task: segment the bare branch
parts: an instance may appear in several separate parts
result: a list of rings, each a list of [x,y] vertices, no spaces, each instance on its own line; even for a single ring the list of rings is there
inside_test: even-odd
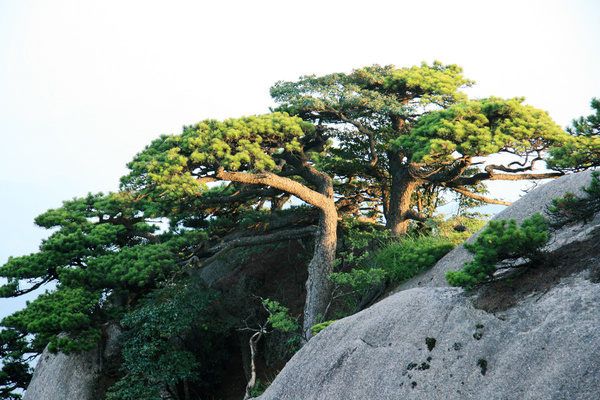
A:
[[[476,194],[463,187],[451,187],[451,189],[461,194],[473,199],[485,202],[485,203],[492,204],[506,205],[507,206],[511,205],[511,202],[509,202],[498,200],[492,199],[479,195]]]
[[[183,265],[196,265],[202,268],[212,263],[221,257],[227,252],[235,248],[262,245],[276,243],[286,240],[290,240],[299,239],[312,236],[316,233],[317,228],[313,226],[309,226],[304,228],[283,230],[271,234],[263,235],[257,235],[239,238],[218,244],[208,249],[199,248],[195,251],[201,254],[195,254],[181,263]],[[207,259],[200,261],[200,257],[210,255]]]
[[[202,177],[196,178],[197,181],[201,183],[218,182],[219,180],[219,179],[213,176],[204,176],[206,177]]]
[[[247,384],[245,393],[244,400],[251,399],[251,394],[256,384],[256,360],[255,362],[257,348],[257,344],[267,331],[261,329],[254,333],[249,340],[249,344],[251,353],[250,358],[251,375],[250,379]]]
[[[470,177],[461,177],[446,185],[451,188],[469,185],[475,185],[486,180],[505,180],[509,181],[528,180],[536,180],[557,178],[564,175],[564,172],[535,173],[521,174],[513,173],[505,174],[499,173],[501,174],[492,173],[486,171],[474,175]]]
[[[420,222],[424,222],[428,220],[427,216],[417,211],[411,209],[411,210],[406,211],[405,216],[408,220],[409,219]]]
[[[285,191],[294,195],[302,200],[323,210],[330,207],[330,199],[326,196],[315,191],[298,182],[288,178],[279,176],[270,172],[264,172],[255,174],[242,172],[228,172],[221,169],[217,172],[217,177],[222,180],[235,181],[245,183],[267,185]]]
[[[488,180],[507,180],[516,181],[521,180],[550,179],[559,177],[564,175],[564,173],[558,172],[552,172],[550,173],[540,173],[518,174],[495,174]]]

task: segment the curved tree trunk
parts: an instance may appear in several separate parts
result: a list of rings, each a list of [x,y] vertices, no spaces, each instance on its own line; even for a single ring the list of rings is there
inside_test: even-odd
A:
[[[335,258],[337,239],[337,210],[335,204],[332,178],[304,162],[299,164],[299,175],[316,186],[316,190],[313,190],[301,183],[269,172],[254,174],[242,172],[227,172],[222,169],[217,172],[217,179],[246,183],[267,185],[287,192],[316,207],[321,211],[315,241],[315,251],[308,268],[307,291],[304,313],[303,332],[307,341],[312,335],[310,329],[325,311],[331,295],[331,284],[328,278],[333,271],[333,265]]]

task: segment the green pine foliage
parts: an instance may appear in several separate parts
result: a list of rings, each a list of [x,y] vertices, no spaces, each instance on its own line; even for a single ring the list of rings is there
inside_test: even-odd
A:
[[[375,65],[354,70],[350,74],[336,73],[318,77],[313,75],[301,77],[297,82],[278,81],[271,89],[271,96],[278,102],[283,104],[282,109],[295,113],[311,109],[321,110],[330,107],[349,109],[360,109],[383,114],[392,113],[403,115],[427,104],[449,104],[466,99],[466,95],[457,89],[472,86],[474,82],[463,77],[463,69],[456,65],[444,65],[438,60],[429,65],[424,62],[419,66],[397,68],[392,65],[384,66]],[[405,100],[415,98],[423,99],[418,102],[407,104]]]
[[[542,142],[561,143],[568,138],[565,132],[543,111],[527,105],[523,105],[525,98],[504,99],[492,97],[486,99],[462,102],[445,109],[429,113],[421,118],[409,135],[399,137],[392,142],[396,147],[411,149],[414,159],[432,165],[447,162],[453,162],[456,153],[469,157],[487,156],[508,149],[513,153],[524,155],[531,151],[532,146],[539,146]],[[536,142],[543,138],[541,143]]]
[[[222,121],[206,120],[194,125],[185,126],[181,134],[168,136],[164,135],[154,141],[128,165],[132,172],[127,176],[122,178],[122,185],[130,190],[141,190],[143,194],[161,202],[174,202],[191,201],[209,189],[205,183],[197,179],[221,168],[231,171],[272,171],[277,169],[277,163],[273,155],[284,150],[291,151],[300,151],[299,139],[314,128],[297,117],[291,117],[285,113],[266,114]]]
[[[596,112],[586,117],[583,117],[573,120],[572,126],[566,128],[570,136],[567,141],[550,149],[551,156],[547,162],[549,167],[557,169],[578,171],[600,166],[600,99],[594,97],[591,102],[591,108]]]
[[[474,260],[466,263],[462,271],[447,271],[446,278],[451,286],[459,286],[469,290],[477,286],[493,280],[498,269],[514,266],[520,258],[529,261],[537,261],[543,258],[542,248],[547,244],[551,237],[548,231],[550,221],[537,212],[530,218],[525,219],[519,227],[516,220],[490,221],[486,229],[479,235],[474,243],[465,243],[464,247],[474,255]]]
[[[153,257],[143,253],[143,248],[152,253],[152,244],[143,237],[157,230],[133,215],[133,211],[118,206],[128,201],[118,195],[90,195],[86,197],[65,202],[62,208],[48,211],[35,219],[39,226],[56,230],[41,244],[39,252],[26,256],[12,258],[0,268],[0,274],[8,280],[0,289],[0,294],[4,297],[18,296],[53,282],[56,288],[48,291],[29,303],[28,307],[4,319],[2,325],[24,333],[37,335],[33,342],[35,351],[41,351],[46,344],[52,343],[52,349],[70,351],[68,338],[57,339],[58,333],[65,331],[77,331],[86,332],[81,339],[72,339],[78,343],[74,349],[83,349],[92,345],[97,337],[97,324],[104,319],[98,304],[111,292],[119,289],[152,286],[151,277],[160,277],[165,266],[163,253],[159,252]],[[121,260],[127,260],[127,268],[118,272],[112,266]],[[118,297],[114,291],[112,298]]]
[[[143,294],[155,289],[163,282],[180,272],[177,262],[190,247],[203,237],[203,233],[191,231],[160,233],[144,214],[142,202],[138,202],[126,193],[94,194],[64,202],[62,207],[50,210],[36,218],[36,224],[52,231],[51,235],[41,243],[39,252],[24,256],[10,258],[0,269],[0,275],[7,280],[0,288],[0,296],[15,297],[42,288],[47,289],[35,299],[27,303],[27,307],[4,318],[1,323],[4,328],[0,333],[1,345],[6,347],[3,365],[10,365],[16,387],[26,388],[24,374],[15,374],[19,363],[22,371],[30,371],[27,362],[48,347],[49,351],[78,352],[93,349],[101,338],[101,327],[108,321],[122,318],[127,311],[127,305],[134,305]]]
[[[441,258],[456,246],[446,238],[429,236],[419,236],[415,237],[407,236],[400,241],[391,244],[378,252],[376,259],[382,270],[386,272],[387,277],[394,282],[403,282],[415,276],[425,270],[431,267]]]
[[[600,212],[600,171],[592,171],[592,179],[588,187],[581,187],[584,192],[584,197],[579,197],[572,193],[566,193],[564,197],[553,199],[551,204],[548,209],[553,228],[557,229],[569,224],[580,222],[586,223],[592,219],[594,215]]]
[[[12,391],[18,388],[26,388],[32,377],[32,370],[27,363],[33,360],[26,355],[29,351],[29,343],[23,335],[14,329],[6,329],[0,332],[0,358],[2,366],[0,370],[0,398],[14,400],[22,398],[21,394]]]

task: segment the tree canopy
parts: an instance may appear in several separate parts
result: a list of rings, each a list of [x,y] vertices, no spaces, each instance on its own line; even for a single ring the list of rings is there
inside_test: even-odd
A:
[[[210,354],[223,346],[222,338],[234,322],[218,313],[222,296],[197,278],[194,273],[237,248],[302,240],[310,254],[301,329],[305,341],[312,337],[311,327],[328,319],[334,290],[330,279],[340,253],[342,218],[351,220],[360,232],[383,232],[399,241],[411,229],[411,221],[427,224],[438,206],[450,192],[466,205],[506,202],[485,196],[485,181],[554,178],[568,171],[599,166],[598,129],[600,101],[591,102],[597,114],[576,120],[566,133],[545,112],[526,104],[523,98],[469,100],[462,90],[475,84],[463,76],[462,68],[437,62],[406,68],[374,65],[345,73],[302,77],[294,82],[277,82],[270,91],[279,106],[269,114],[217,121],[209,119],[183,128],[181,133],[158,137],[131,160],[118,193],[94,194],[67,201],[35,218],[35,224],[52,232],[35,254],[10,258],[0,269],[0,276],[7,280],[0,288],[0,297],[15,297],[41,289],[46,289],[24,309],[2,319],[0,337],[0,398],[20,398],[15,389],[25,389],[32,375],[27,364],[47,346],[50,351],[76,352],[95,347],[108,323],[119,323],[126,330],[122,378],[111,391],[110,398],[156,396],[165,390],[175,398],[188,398],[190,386],[217,379]],[[342,253],[346,260],[358,255],[354,248]],[[552,171],[537,170],[547,159]],[[161,376],[161,369],[173,368]]]
[[[396,237],[405,234],[410,220],[422,221],[427,218],[412,207],[411,199],[417,188],[430,184],[450,189],[460,194],[483,202],[507,204],[480,196],[472,187],[485,180],[500,179],[539,179],[559,176],[560,173],[532,173],[535,164],[552,145],[558,145],[567,140],[568,135],[550,119],[547,113],[522,104],[525,99],[506,99],[493,98],[470,101],[460,89],[475,84],[462,76],[462,68],[455,65],[444,65],[437,61],[432,64],[402,68],[374,66],[355,70],[349,74],[338,73],[321,77],[305,76],[294,82],[279,82],[270,90],[274,99],[281,103],[280,110],[286,110],[316,124],[328,127],[330,136],[340,142],[323,167],[333,175],[346,178],[351,190],[366,192],[368,198],[379,197],[387,226]],[[484,157],[496,153],[506,153],[520,157],[501,165],[487,165],[484,171],[472,167],[480,164],[474,157]]]
[[[594,98],[591,102],[591,108],[595,110],[595,114],[573,120],[572,126],[567,127],[567,132],[571,135],[562,146],[556,146],[551,151],[552,156],[548,161],[550,167],[558,169],[571,170],[577,171],[600,166],[600,99]]]
[[[320,215],[313,258],[309,266],[309,278],[307,282],[307,299],[304,316],[306,334],[310,336],[310,328],[324,311],[328,301],[329,285],[328,277],[332,272],[336,240],[337,210],[334,203],[332,178],[312,165],[306,146],[316,131],[312,125],[303,121],[298,117],[291,117],[284,113],[275,113],[267,115],[235,119],[219,122],[210,120],[184,128],[182,135],[159,138],[135,157],[129,165],[133,172],[123,180],[125,187],[155,202],[178,203],[182,202],[202,207],[204,200],[202,194],[208,182],[230,182],[237,185],[235,193],[219,201],[228,202],[234,197],[242,198],[250,196],[258,201],[261,197],[272,198],[285,193],[293,195],[320,210]]]

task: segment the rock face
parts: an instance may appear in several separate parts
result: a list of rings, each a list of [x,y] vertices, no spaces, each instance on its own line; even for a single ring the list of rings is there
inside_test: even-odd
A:
[[[419,288],[401,292],[354,316],[344,319],[321,332],[290,361],[261,399],[499,399],[591,399],[600,396],[600,339],[598,303],[600,299],[600,285],[576,277],[572,282],[562,284],[540,298],[532,298],[508,312],[496,316],[474,308],[458,288]]]
[[[533,190],[493,217],[493,220],[514,219],[520,222],[536,213],[544,213],[553,198],[564,197],[566,192],[571,192],[582,196],[582,186],[589,186],[591,179],[591,171],[567,175],[549,182]],[[463,247],[459,246],[443,258],[430,270],[416,277],[398,289],[405,290],[415,287],[431,286],[436,287],[449,287],[445,277],[445,272],[449,270],[461,270],[465,262],[472,259],[470,254]],[[556,234],[554,240],[549,244],[555,248],[577,238],[575,235],[584,236],[594,224],[584,227],[574,227],[574,229],[565,229]],[[477,233],[466,241],[472,242],[476,239]]]
[[[24,396],[24,400],[56,400],[60,399],[77,400],[104,399],[106,391],[115,382],[108,374],[117,370],[120,364],[119,359],[120,350],[117,339],[121,332],[117,325],[107,325],[103,343],[92,350],[79,354],[50,353],[47,349],[42,353],[35,369],[33,378]]]
[[[515,305],[503,311],[492,313],[474,307],[473,296],[460,289],[448,287],[444,277],[446,269],[461,269],[468,256],[462,247],[450,253],[429,272],[414,279],[397,293],[364,311],[335,323],[318,334],[291,359],[260,400],[311,399],[441,399],[600,399],[600,313],[597,308],[600,300],[600,285],[593,271],[600,269],[600,258],[589,257],[586,262],[594,265],[559,280],[542,291],[534,291]],[[521,220],[536,212],[542,212],[553,197],[562,197],[567,190],[575,192],[590,181],[589,172],[565,177],[542,186],[515,203],[495,218]],[[585,239],[595,229],[594,241],[598,241],[599,215],[591,224],[568,228],[558,233],[550,248],[557,248],[572,240]]]

